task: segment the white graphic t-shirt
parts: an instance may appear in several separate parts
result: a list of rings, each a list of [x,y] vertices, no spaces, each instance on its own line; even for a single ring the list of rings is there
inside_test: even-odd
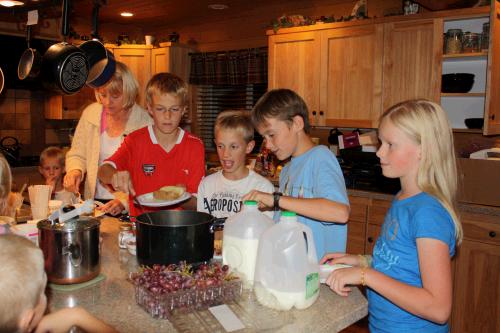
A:
[[[240,211],[242,204],[241,198],[250,191],[255,189],[260,191],[270,193],[274,192],[274,187],[270,181],[250,169],[248,176],[240,180],[235,181],[227,179],[223,176],[222,171],[215,173],[204,178],[199,185],[197,195],[197,210],[209,213],[217,218],[228,217],[237,213]],[[274,213],[270,211],[264,213],[272,218]]]

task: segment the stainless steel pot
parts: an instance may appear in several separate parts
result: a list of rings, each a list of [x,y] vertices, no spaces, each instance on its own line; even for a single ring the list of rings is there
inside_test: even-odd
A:
[[[37,225],[39,232],[39,245],[43,252],[45,261],[45,268],[49,281],[58,284],[71,284],[84,282],[92,279],[98,275],[100,271],[100,260],[99,235],[100,221],[94,218],[88,217],[76,217],[61,224],[52,222],[48,220],[42,220]]]

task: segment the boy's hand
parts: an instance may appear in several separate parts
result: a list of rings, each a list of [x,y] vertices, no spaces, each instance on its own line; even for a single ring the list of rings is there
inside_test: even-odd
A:
[[[121,202],[121,201],[117,199],[113,199],[104,205],[95,209],[97,209],[109,214],[115,216],[121,213],[125,208]]]
[[[323,256],[320,261],[320,264],[324,264],[326,263],[330,265],[339,264],[345,264],[353,266],[359,266],[359,257],[360,256],[343,253],[328,253]]]
[[[121,191],[126,193],[130,193],[133,197],[136,194],[131,181],[129,172],[127,171],[118,171],[113,174],[111,181],[111,184],[115,190]]]
[[[65,175],[63,183],[64,188],[68,191],[75,193],[79,192],[79,187],[82,180],[82,174],[81,170],[73,169],[75,170],[71,170]]]
[[[263,192],[257,190],[253,190],[244,196],[243,195],[242,201],[248,200],[252,200],[257,201],[259,208],[269,207],[273,207],[274,205],[274,199],[272,194]]]

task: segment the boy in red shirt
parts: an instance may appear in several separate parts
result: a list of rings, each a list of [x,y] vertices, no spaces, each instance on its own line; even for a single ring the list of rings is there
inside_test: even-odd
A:
[[[131,214],[136,216],[145,210],[152,211],[166,207],[153,208],[134,205],[134,198],[141,195],[155,191],[164,186],[184,184],[188,193],[196,194],[198,186],[205,173],[204,147],[201,140],[178,126],[187,109],[187,85],[181,78],[169,73],[158,73],[151,78],[146,88],[146,96],[147,110],[153,119],[155,124],[140,129],[129,134],[117,151],[99,168],[98,177],[102,183],[112,185],[115,189],[129,193],[130,209]],[[196,210],[196,199],[193,195],[189,200],[177,205],[168,208],[180,208]]]

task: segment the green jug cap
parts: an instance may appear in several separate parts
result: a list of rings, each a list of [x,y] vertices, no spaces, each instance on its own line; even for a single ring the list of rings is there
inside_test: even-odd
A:
[[[249,206],[255,206],[257,205],[257,201],[251,200],[245,200],[244,203],[244,205]]]
[[[291,211],[283,211],[281,214],[282,216],[287,217],[292,217],[296,216],[296,213]]]

